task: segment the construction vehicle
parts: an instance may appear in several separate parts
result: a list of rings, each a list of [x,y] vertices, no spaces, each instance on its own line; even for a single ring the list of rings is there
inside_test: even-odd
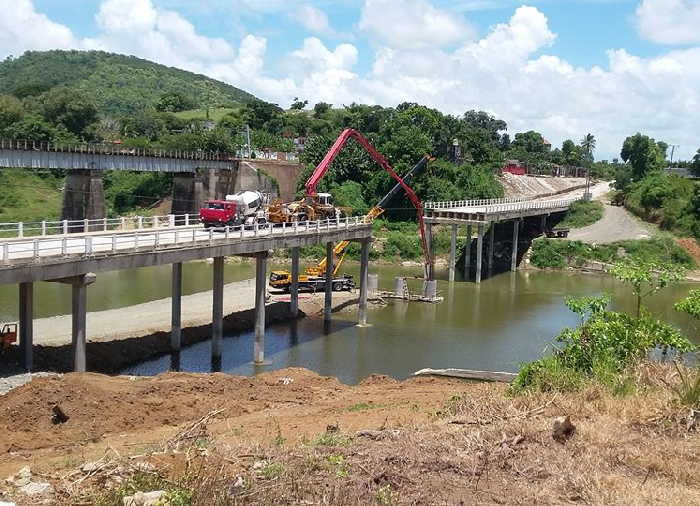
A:
[[[306,198],[286,204],[280,199],[274,200],[268,208],[268,213],[269,221],[274,224],[300,222],[333,219],[340,218],[343,214],[342,209],[335,207],[333,201],[333,196],[329,193],[319,193],[310,198]]]
[[[227,195],[225,200],[211,200],[206,202],[205,206],[200,211],[200,220],[203,224],[205,228],[217,227],[236,226],[241,225],[252,226],[256,223],[264,225],[267,221],[264,209],[266,198],[262,193],[255,191],[244,191],[231,195]]]
[[[2,350],[7,350],[11,345],[17,341],[18,325],[17,323],[8,323],[6,324],[0,323],[0,346]]]
[[[395,185],[382,199],[378,204],[368,211],[364,218],[367,221],[372,221],[384,213],[387,204],[400,189],[419,171],[432,159],[427,155],[422,158],[420,162],[409,171],[400,182]],[[325,286],[325,276],[327,269],[327,259],[323,258],[316,266],[309,267],[305,270],[305,274],[299,276],[299,289],[304,290],[309,289],[309,285],[313,286],[315,290]],[[351,288],[346,287],[350,284],[342,282],[350,276],[345,276],[341,278],[335,278],[345,258],[350,241],[345,240],[339,243],[334,247],[333,252],[335,258],[333,274],[333,291],[349,290],[355,287],[353,282]],[[270,279],[270,287],[289,291],[292,281],[291,272],[279,270],[271,272]]]

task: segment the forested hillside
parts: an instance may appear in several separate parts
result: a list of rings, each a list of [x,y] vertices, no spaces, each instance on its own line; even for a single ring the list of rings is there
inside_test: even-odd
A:
[[[240,103],[254,99],[251,94],[219,81],[200,75],[134,57],[96,51],[65,51],[56,50],[43,52],[31,51],[16,59],[8,59],[0,63],[0,94],[11,94],[21,98],[40,95],[56,87],[64,87],[79,92],[81,96],[95,105],[101,113],[108,115],[119,115],[140,111],[149,107],[155,107],[164,94],[177,93],[189,101],[183,109],[207,105],[220,106]]]

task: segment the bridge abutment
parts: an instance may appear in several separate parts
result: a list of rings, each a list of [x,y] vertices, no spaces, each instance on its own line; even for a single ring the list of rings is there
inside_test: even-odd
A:
[[[86,220],[103,220],[106,216],[106,211],[103,180],[101,171],[93,170],[75,170],[69,172],[66,178],[63,194],[62,220],[82,222]],[[75,232],[101,230],[103,225],[99,223],[88,224],[86,231],[84,223],[69,223],[69,232]]]

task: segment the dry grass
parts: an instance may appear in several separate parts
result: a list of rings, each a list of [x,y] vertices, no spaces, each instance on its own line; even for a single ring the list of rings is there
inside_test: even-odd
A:
[[[679,404],[667,386],[679,383],[674,368],[658,364],[644,364],[629,373],[634,377],[635,393],[623,397],[613,396],[604,387],[593,385],[575,394],[537,394],[509,397],[504,386],[478,383],[468,388],[466,395],[453,399],[427,424],[386,425],[358,433],[346,433],[335,427],[314,439],[283,442],[270,435],[268,444],[229,444],[223,436],[198,441],[177,452],[161,452],[143,458],[155,467],[159,481],[187,504],[208,505],[267,504],[351,505],[434,504],[504,504],[679,505],[700,504],[700,428],[687,424],[688,408]],[[113,473],[100,478],[100,472],[87,478],[78,496],[66,487],[62,504],[96,501],[109,505],[117,496],[103,493],[138,478],[130,466],[130,474],[115,481]],[[553,418],[568,414],[577,428],[573,437],[563,444],[554,441],[550,433]]]

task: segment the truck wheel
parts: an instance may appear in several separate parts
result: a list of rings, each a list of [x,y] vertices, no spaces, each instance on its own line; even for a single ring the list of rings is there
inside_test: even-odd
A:
[[[341,282],[333,282],[332,285],[332,291],[337,291],[335,292],[343,291],[344,287],[344,284]]]

